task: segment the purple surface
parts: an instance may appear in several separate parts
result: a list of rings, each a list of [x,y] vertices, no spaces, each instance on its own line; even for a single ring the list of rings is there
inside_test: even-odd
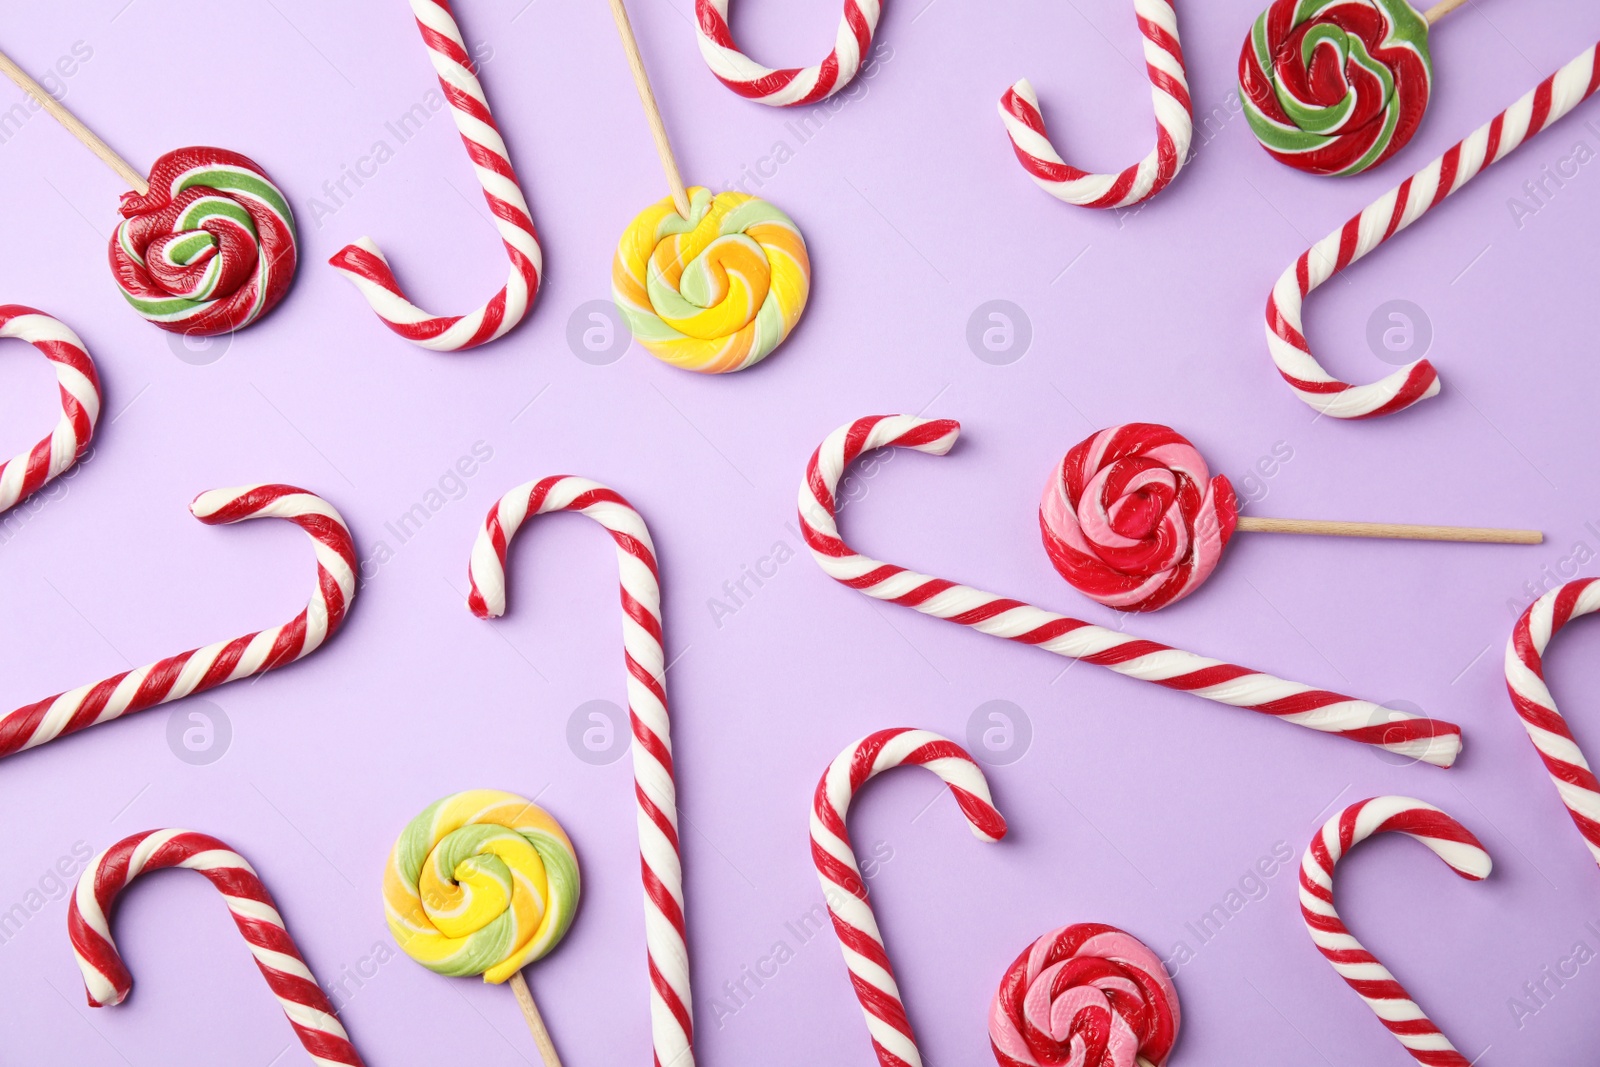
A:
[[[1517,223],[1512,206],[1559,161],[1600,148],[1600,105],[1589,103],[1308,305],[1310,335],[1332,368],[1367,381],[1384,369],[1365,344],[1368,317],[1395,298],[1425,309],[1445,392],[1414,411],[1368,425],[1315,420],[1271,371],[1260,312],[1274,278],[1302,249],[1518,96],[1600,34],[1600,12],[1550,0],[1481,0],[1436,31],[1437,95],[1418,141],[1376,174],[1318,180],[1273,165],[1227,107],[1239,45],[1262,0],[1189,7],[1182,28],[1198,112],[1219,111],[1178,183],[1136,215],[1091,214],[1036,191],[1011,158],[993,103],[1013,78],[1031,75],[1067,156],[1109,170],[1149,149],[1152,117],[1127,0],[980,7],[955,0],[888,4],[878,73],[835,111],[775,111],[742,102],[714,81],[694,49],[691,0],[635,0],[632,11],[687,176],[723,187],[785,145],[791,157],[758,187],[803,227],[817,267],[811,304],[797,333],[761,368],[726,380],[676,373],[636,348],[608,367],[574,358],[567,325],[586,303],[605,299],[615,237],[664,188],[604,4],[461,5],[467,39],[493,47],[483,74],[543,237],[549,277],[532,316],[511,338],[468,356],[429,355],[391,336],[323,260],[346,240],[372,233],[428,309],[465,311],[502,283],[506,268],[454,129],[442,112],[402,147],[384,127],[436,87],[405,4],[124,2],[4,6],[4,49],[37,74],[81,40],[93,53],[66,82],[68,103],[138,165],[182,143],[215,143],[251,154],[289,191],[304,234],[302,273],[285,304],[207,365],[194,365],[122,305],[103,263],[117,180],[40,114],[6,128],[0,152],[6,255],[0,298],[49,309],[77,328],[99,361],[108,400],[95,455],[56,495],[3,521],[3,697],[14,706],[177,651],[289,618],[313,573],[303,535],[283,523],[207,530],[184,510],[198,490],[250,481],[292,481],[324,493],[349,518],[364,557],[388,546],[336,641],[293,669],[50,745],[0,766],[0,1061],[134,1064],[305,1062],[209,885],[168,874],[130,892],[114,926],[138,983],[127,1007],[89,1011],[65,936],[64,870],[132,831],[176,824],[221,835],[256,864],[370,1064],[536,1058],[508,991],[434,976],[394,952],[379,907],[383,858],[403,823],[438,795],[474,786],[537,794],[578,841],[587,895],[567,944],[529,974],[569,1064],[647,1061],[646,981],[628,761],[590,766],[568,749],[567,722],[580,704],[624,701],[611,544],[579,518],[540,520],[515,555],[511,615],[485,624],[463,609],[467,552],[489,503],[524,479],[565,471],[612,483],[645,512],[662,557],[701,1059],[708,1064],[870,1064],[872,1053],[832,935],[793,932],[821,900],[805,845],[806,805],[824,765],[855,736],[889,725],[925,726],[964,741],[976,708],[1009,700],[1032,722],[1031,748],[989,776],[1014,836],[993,848],[976,844],[929,775],[904,772],[875,787],[853,821],[859,846],[891,853],[873,891],[930,1062],[987,1063],[985,1011],[1004,967],[1033,937],[1068,921],[1113,922],[1169,958],[1180,941],[1194,953],[1176,974],[1186,1022],[1173,1063],[1401,1064],[1407,1057],[1311,947],[1298,915],[1292,864],[1255,889],[1248,872],[1276,847],[1298,853],[1334,805],[1393,791],[1439,803],[1480,836],[1498,864],[1486,884],[1468,885],[1411,842],[1373,842],[1340,875],[1340,910],[1460,1047],[1482,1064],[1591,1063],[1600,964],[1553,983],[1543,969],[1600,949],[1600,880],[1507,702],[1499,659],[1516,613],[1547,575],[1596,572],[1600,483],[1593,442],[1595,174],[1587,163]],[[1248,514],[1542,527],[1543,548],[1439,547],[1242,535],[1207,588],[1134,632],[1380,701],[1402,700],[1466,727],[1467,752],[1454,771],[1395,766],[1365,748],[1016,648],[849,593],[819,573],[790,527],[803,460],[830,429],[859,414],[922,410],[965,420],[965,439],[948,459],[898,455],[843,524],[864,550],[1100,621],[1116,619],[1060,584],[1036,539],[1035,504],[1051,462],[1094,427],[1133,419],[1173,423],[1241,487]],[[738,2],[740,41],[770,63],[814,61],[832,35],[837,6]],[[32,443],[55,418],[49,369],[19,343],[0,358],[0,453]],[[1006,367],[981,363],[965,342],[969,316],[989,299],[1014,300],[1032,321],[1032,348]],[[1587,739],[1600,672],[1586,624],[1555,644],[1551,684]],[[168,748],[170,718],[220,710],[233,734],[219,761],[194,767]],[[403,543],[388,529],[481,442],[493,456]],[[326,188],[382,138],[395,156],[338,204]],[[1203,944],[1189,926],[1241,885],[1255,896]],[[778,572],[735,605],[724,587],[776,552]],[[1276,447],[1293,452],[1267,479],[1247,476]]]

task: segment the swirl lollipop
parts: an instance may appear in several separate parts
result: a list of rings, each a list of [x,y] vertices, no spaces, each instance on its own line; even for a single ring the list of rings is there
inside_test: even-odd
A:
[[[1211,477],[1204,459],[1188,440],[1169,427],[1136,422],[1102,430],[1071,448],[1045,487],[1039,513],[1042,537],[1053,565],[1072,586],[1099,603],[1123,611],[1154,611],[1190,594],[1211,575],[1234,531],[1309,534],[1373,538],[1505,544],[1539,544],[1544,539],[1539,531],[1239,517],[1237,495],[1226,476]]]
[[[472,790],[445,797],[427,808],[405,827],[391,852],[384,878],[384,904],[389,927],[400,947],[415,960],[436,973],[455,977],[477,975],[494,984],[510,982],[547,1067],[561,1067],[559,1059],[520,969],[554,950],[571,925],[581,892],[578,863],[570,838],[549,814],[521,796],[494,790]]]
[[[1105,1067],[1162,1067],[1172,1050],[1182,1021],[1177,992],[1160,959],[1135,937],[1108,925],[1084,923],[1058,929],[1039,938],[1017,958],[1005,975],[991,1007],[989,1026],[992,1050],[1002,1067],[1096,1064]]]
[[[110,241],[109,256],[114,276],[125,299],[143,318],[170,332],[207,337],[240,330],[271,310],[287,293],[297,265],[296,227],[287,198],[258,165],[242,154],[201,146],[178,149],[158,157],[147,180],[21,68],[0,52],[0,69],[134,189],[121,198],[122,220]]]
[[[1422,14],[1405,0],[1276,0],[1257,20],[1242,49],[1239,66],[1240,96],[1248,123],[1262,145],[1278,162],[1319,175],[1353,175],[1378,165],[1407,144],[1421,123],[1431,92],[1432,70],[1428,41],[1430,26],[1466,1],[1444,0]]]
[[[676,367],[704,373],[722,373],[743,370],[767,357],[788,335],[798,321],[809,296],[810,262],[804,239],[791,218],[769,202],[741,192],[712,193],[703,187],[685,188],[622,0],[609,1],[672,195],[641,212],[625,230],[614,258],[612,272],[613,298],[635,338],[656,357]]]

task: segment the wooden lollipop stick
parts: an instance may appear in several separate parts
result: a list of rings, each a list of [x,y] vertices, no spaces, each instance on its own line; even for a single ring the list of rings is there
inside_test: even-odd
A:
[[[1466,4],[1469,0],[1441,0],[1426,11],[1424,17],[1427,23],[1431,26]]]
[[[679,214],[688,219],[690,212],[690,201],[668,139],[666,131],[623,0],[610,0],[611,11],[615,20],[657,150],[666,175],[674,204]]]
[[[546,1067],[562,1067],[561,1061],[529,988],[520,970],[511,977],[510,982],[513,992],[531,1031],[536,1045]]]
[[[1543,533],[1533,530],[1501,529],[1378,523],[1240,517],[1237,526],[1238,531],[1384,539],[1503,544],[1542,544]]]
[[[0,68],[10,79],[27,92],[56,120],[141,195],[147,194],[150,189],[145,178],[35,80],[6,55],[0,51]]]

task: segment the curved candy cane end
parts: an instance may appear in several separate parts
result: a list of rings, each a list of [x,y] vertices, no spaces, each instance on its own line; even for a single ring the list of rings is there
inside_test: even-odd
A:
[[[1413,739],[1388,742],[1380,739],[1371,743],[1397,755],[1416,760],[1443,769],[1450,769],[1460,756],[1464,746],[1463,737],[1459,726],[1440,720],[1430,720],[1434,733]],[[1417,720],[1407,720],[1407,725],[1417,725]]]
[[[479,591],[475,589],[469,594],[467,605],[471,613],[478,619],[489,620],[500,617],[505,613],[503,604],[492,608]]]
[[[1013,83],[1001,97],[999,106],[1003,115],[1010,114],[1032,125],[1030,118],[1038,119],[1041,115],[1036,91],[1028,78],[1021,78]],[[1027,107],[1018,107],[1019,103]]]
[[[927,454],[942,456],[950,452],[959,438],[962,428],[959,421],[950,419],[934,419],[921,422],[920,426],[938,434],[938,437],[914,448]]]
[[[227,509],[241,498],[262,488],[262,485],[241,485],[210,490],[198,494],[189,506],[192,515],[200,521],[209,525],[224,524],[238,520],[239,516],[223,514]]]

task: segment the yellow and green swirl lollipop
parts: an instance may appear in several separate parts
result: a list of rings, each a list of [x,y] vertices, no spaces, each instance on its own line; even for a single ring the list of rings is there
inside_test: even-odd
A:
[[[388,925],[402,950],[431,971],[454,977],[480,975],[493,984],[510,982],[548,1065],[560,1067],[554,1049],[520,971],[555,948],[571,925],[581,892],[577,856],[568,835],[547,812],[519,795],[494,790],[473,790],[450,795],[432,804],[405,827],[391,852],[384,878],[384,902]]]

